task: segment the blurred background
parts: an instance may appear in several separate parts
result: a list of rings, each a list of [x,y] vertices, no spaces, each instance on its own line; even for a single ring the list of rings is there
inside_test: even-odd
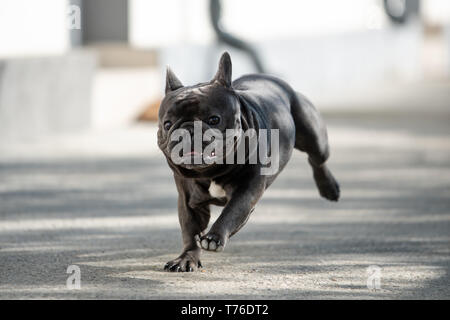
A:
[[[257,298],[450,298],[450,0],[69,0],[0,0],[0,298]],[[332,204],[319,198],[305,154],[297,152],[272,186],[267,190],[249,222],[220,256],[206,253],[202,259],[206,271],[187,277],[163,274],[162,266],[179,253],[181,240],[177,216],[177,194],[172,175],[156,142],[158,106],[163,96],[166,64],[170,66],[185,85],[208,81],[215,73],[219,57],[224,50],[231,52],[234,79],[246,73],[263,72],[278,76],[311,99],[326,120],[331,148],[329,166],[341,185],[342,199]],[[67,265],[80,265],[83,290],[69,291],[65,289]],[[382,267],[382,290],[369,291],[366,286],[366,267],[373,264]],[[221,210],[213,207],[213,219]]]
[[[404,108],[406,113],[413,110],[446,109],[449,103],[448,86],[450,71],[450,4],[444,0],[375,0],[311,1],[229,0],[220,5],[219,1],[199,0],[93,0],[53,1],[3,0],[0,5],[0,146],[4,151],[13,144],[32,141],[52,135],[123,128],[142,120],[155,120],[159,102],[162,97],[165,65],[169,65],[186,85],[211,79],[222,51],[227,50],[232,54],[234,79],[245,73],[262,72],[277,75],[311,98],[322,112],[342,111],[360,113]]]

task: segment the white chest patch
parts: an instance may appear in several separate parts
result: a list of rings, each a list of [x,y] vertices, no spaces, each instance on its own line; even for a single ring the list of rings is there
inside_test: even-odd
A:
[[[212,198],[221,198],[226,197],[226,193],[224,189],[213,181],[212,180],[210,186],[208,190]]]

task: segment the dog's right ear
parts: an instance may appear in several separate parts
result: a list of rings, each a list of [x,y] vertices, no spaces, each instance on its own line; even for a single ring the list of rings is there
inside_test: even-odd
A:
[[[214,80],[219,82],[221,84],[226,87],[231,87],[232,79],[232,67],[231,58],[228,52],[225,51],[222,55],[219,62],[219,67],[217,72],[214,78]]]
[[[181,82],[172,71],[169,66],[167,66],[166,73],[166,83],[165,92],[166,94],[170,92],[178,89],[184,86],[183,85]]]

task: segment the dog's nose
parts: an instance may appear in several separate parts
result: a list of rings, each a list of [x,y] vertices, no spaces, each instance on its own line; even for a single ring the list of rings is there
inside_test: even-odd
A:
[[[189,126],[186,128],[192,137],[194,134],[194,130],[193,126]]]
[[[184,123],[186,124],[183,124],[180,128],[187,130],[192,137],[194,134],[194,128],[193,124],[188,123]]]

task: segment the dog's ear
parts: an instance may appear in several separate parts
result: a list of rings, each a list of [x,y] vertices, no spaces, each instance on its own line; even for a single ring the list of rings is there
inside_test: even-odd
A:
[[[232,77],[232,64],[230,56],[228,52],[224,52],[221,57],[220,59],[219,66],[218,70],[214,78],[215,81],[217,81],[226,87],[231,87]]]
[[[181,82],[172,71],[170,68],[170,67],[167,66],[166,73],[166,83],[165,92],[166,94],[170,92],[178,89],[184,86],[183,85]]]

